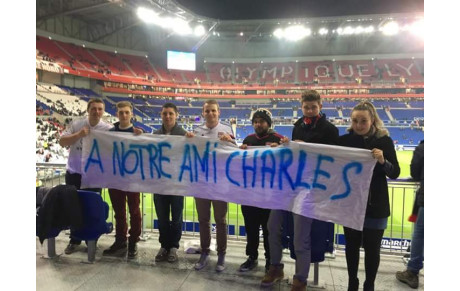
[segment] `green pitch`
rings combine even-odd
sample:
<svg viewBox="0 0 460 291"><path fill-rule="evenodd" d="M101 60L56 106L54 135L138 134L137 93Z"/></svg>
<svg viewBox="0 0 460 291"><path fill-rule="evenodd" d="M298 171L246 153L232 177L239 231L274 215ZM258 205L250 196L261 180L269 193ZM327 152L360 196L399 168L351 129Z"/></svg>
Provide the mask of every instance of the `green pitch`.
<svg viewBox="0 0 460 291"><path fill-rule="evenodd" d="M389 188L390 196L390 204L392 216L389 218L388 227L384 236L391 236L394 238L411 238L412 228L413 224L407 221L408 216L411 214L412 210L414 195L414 187L401 185ZM144 222L147 229L153 228L153 220L157 218L153 201L153 196L149 193L143 194L144 212ZM410 163L413 151L397 151L398 160L401 168L400 178L410 177ZM233 203L229 203L227 219L229 225L244 225L244 220L241 211L241 206ZM184 221L198 221L193 197L186 197L183 216ZM103 194L104 199L111 207L110 199L105 188ZM113 212L110 207L109 220L113 220ZM340 227L339 232L343 233L342 227ZM214 217L212 212L211 217ZM238 233L238 228L235 229Z"/></svg>

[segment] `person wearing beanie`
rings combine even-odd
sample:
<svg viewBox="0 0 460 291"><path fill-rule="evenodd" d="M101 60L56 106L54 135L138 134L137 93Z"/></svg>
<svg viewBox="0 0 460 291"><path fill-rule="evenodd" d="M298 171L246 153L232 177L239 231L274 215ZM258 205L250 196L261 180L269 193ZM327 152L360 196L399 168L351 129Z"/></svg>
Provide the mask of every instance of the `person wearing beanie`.
<svg viewBox="0 0 460 291"><path fill-rule="evenodd" d="M269 130L271 128L272 122L271 116L271 112L266 109L257 109L253 114L252 119L252 123L254 127L254 122L256 118L261 118L267 122L268 126L267 130ZM263 127L264 129L266 128L264 127Z"/></svg>
<svg viewBox="0 0 460 291"><path fill-rule="evenodd" d="M262 226L263 234L263 239L265 254L265 271L267 271L270 265L270 255L267 224L271 209L266 209L250 206L242 205L241 207L244 219L247 239L246 250L247 260L240 266L239 271L244 272L254 269L258 264L259 230ZM263 109L259 109L253 113L252 122L255 133L248 136L243 140L243 144L239 147L242 149L246 149L252 146L267 146L274 147L284 142L288 142L288 138L280 135L270 128L272 123L271 115L270 111Z"/></svg>

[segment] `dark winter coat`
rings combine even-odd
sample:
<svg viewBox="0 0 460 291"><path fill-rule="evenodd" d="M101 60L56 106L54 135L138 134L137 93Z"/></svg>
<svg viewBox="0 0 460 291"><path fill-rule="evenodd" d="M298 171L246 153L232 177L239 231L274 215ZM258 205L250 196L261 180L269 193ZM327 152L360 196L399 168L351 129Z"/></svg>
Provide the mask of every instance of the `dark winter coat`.
<svg viewBox="0 0 460 291"><path fill-rule="evenodd" d="M339 138L338 130L335 126L326 119L326 115L323 113L317 123L311 126L307 125L303 122L304 116L295 122L292 134L292 140L300 140L311 143L338 145L338 136Z"/></svg>
<svg viewBox="0 0 460 291"><path fill-rule="evenodd" d="M78 229L83 226L83 222L81 206L77 190L74 185L59 185L54 187L45 195L37 212L37 217L36 221L37 225L37 234L41 244L46 239L49 232L52 228L65 229L72 227L74 229Z"/></svg>
<svg viewBox="0 0 460 291"><path fill-rule="evenodd" d="M387 176L392 179L396 179L400 173L400 169L394 146L393 141L389 136L385 135L381 137L374 135L366 139L362 136L351 133L344 135L339 138L339 145L350 147L368 149L370 150L374 148L382 150L386 163L383 165L377 162L373 172L369 192L366 213L366 217L373 218L384 218L390 216L390 211Z"/></svg>

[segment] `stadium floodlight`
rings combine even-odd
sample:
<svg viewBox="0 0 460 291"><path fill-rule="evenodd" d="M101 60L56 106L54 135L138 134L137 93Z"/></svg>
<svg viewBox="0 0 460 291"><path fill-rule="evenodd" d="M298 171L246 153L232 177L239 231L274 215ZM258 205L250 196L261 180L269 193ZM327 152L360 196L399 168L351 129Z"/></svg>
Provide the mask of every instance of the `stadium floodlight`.
<svg viewBox="0 0 460 291"><path fill-rule="evenodd" d="M365 33L372 33L374 31L374 27L371 25L369 26L364 29Z"/></svg>
<svg viewBox="0 0 460 291"><path fill-rule="evenodd" d="M336 31L337 31L337 34L342 35L343 34L343 30L340 26Z"/></svg>
<svg viewBox="0 0 460 291"><path fill-rule="evenodd" d="M285 29L284 32L284 36L286 40L291 41L297 41L302 39L307 36L311 35L311 31L310 29L300 25L293 25L295 26L290 26Z"/></svg>
<svg viewBox="0 0 460 291"><path fill-rule="evenodd" d="M398 23L394 21L389 21L391 22L388 22L382 27L381 28L383 34L389 36L395 35L399 33L399 27Z"/></svg>
<svg viewBox="0 0 460 291"><path fill-rule="evenodd" d="M354 33L356 34L360 34L364 32L365 31L363 27L361 26L357 26L355 29Z"/></svg>
<svg viewBox="0 0 460 291"><path fill-rule="evenodd" d="M328 29L324 28L320 28L322 29L319 29L319 33L320 35L324 35L328 34Z"/></svg>
<svg viewBox="0 0 460 291"><path fill-rule="evenodd" d="M424 38L424 19L416 21L410 26L410 29L411 33L422 38Z"/></svg>
<svg viewBox="0 0 460 291"><path fill-rule="evenodd" d="M242 36L245 34L242 32L241 31L239 35Z"/></svg>
<svg viewBox="0 0 460 291"><path fill-rule="evenodd" d="M353 35L351 34L355 33L355 29L353 27L349 26L348 26L343 30L343 34L346 35Z"/></svg>
<svg viewBox="0 0 460 291"><path fill-rule="evenodd" d="M137 16L142 20L147 23L157 23L158 15L155 11L142 7L138 7L137 12Z"/></svg>
<svg viewBox="0 0 460 291"><path fill-rule="evenodd" d="M283 29L279 28L277 28L273 33L274 36L280 39L281 38L284 36L284 32Z"/></svg>
<svg viewBox="0 0 460 291"><path fill-rule="evenodd" d="M192 32L192 30L187 21L184 20L179 18L176 18L173 22L172 27L175 32L180 35L184 35L191 34Z"/></svg>
<svg viewBox="0 0 460 291"><path fill-rule="evenodd" d="M204 35L206 33L205 29L203 25L199 25L197 26L196 26L194 30L194 34L199 37Z"/></svg>

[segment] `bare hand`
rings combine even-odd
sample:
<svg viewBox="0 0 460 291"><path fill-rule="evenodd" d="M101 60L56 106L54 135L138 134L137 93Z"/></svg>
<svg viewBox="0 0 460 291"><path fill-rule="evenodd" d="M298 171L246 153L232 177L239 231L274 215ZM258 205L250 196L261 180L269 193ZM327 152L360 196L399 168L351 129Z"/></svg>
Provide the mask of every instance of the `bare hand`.
<svg viewBox="0 0 460 291"><path fill-rule="evenodd" d="M84 127L80 130L78 134L80 138L81 137L82 138L87 136L88 135L90 131L89 127L86 126Z"/></svg>
<svg viewBox="0 0 460 291"><path fill-rule="evenodd" d="M379 149L375 148L371 150L372 155L374 159L377 159L380 164L384 164L385 163L384 154L383 156L383 151Z"/></svg>
<svg viewBox="0 0 460 291"><path fill-rule="evenodd" d="M221 141L232 142L233 140L230 135L226 134L223 134L220 138Z"/></svg>
<svg viewBox="0 0 460 291"><path fill-rule="evenodd" d="M185 136L188 138L191 138L195 136L196 135L192 132L186 132Z"/></svg>
<svg viewBox="0 0 460 291"><path fill-rule="evenodd" d="M139 135L143 133L144 131L140 128L134 127L133 129L134 135Z"/></svg>
<svg viewBox="0 0 460 291"><path fill-rule="evenodd" d="M289 143L289 138L285 136L282 138L281 137L280 144L286 143Z"/></svg>
<svg viewBox="0 0 460 291"><path fill-rule="evenodd" d="M243 144L238 148L243 149L247 149L248 147L248 145L247 144Z"/></svg>

